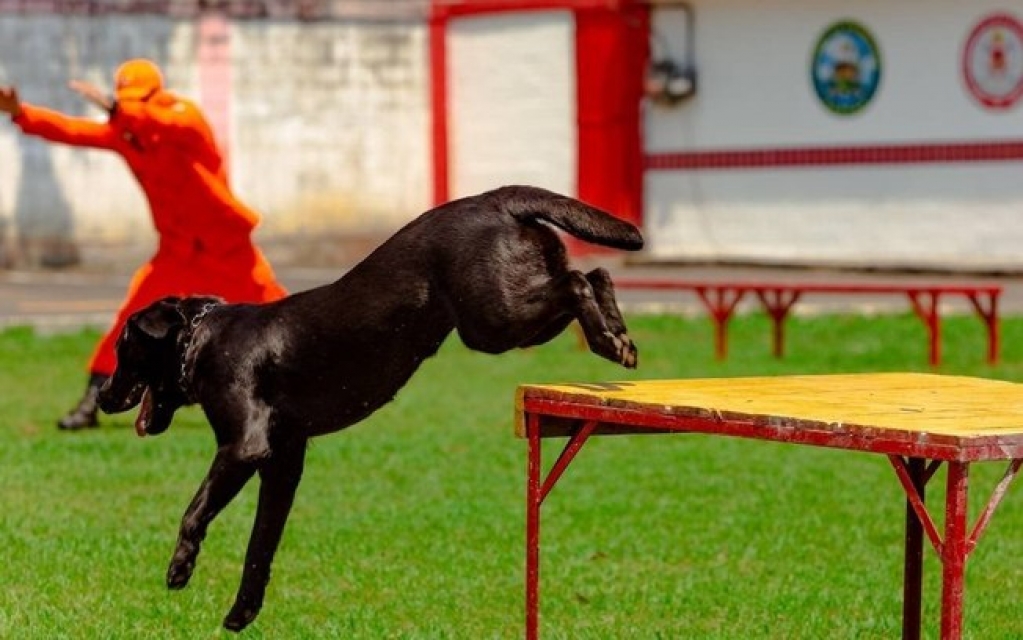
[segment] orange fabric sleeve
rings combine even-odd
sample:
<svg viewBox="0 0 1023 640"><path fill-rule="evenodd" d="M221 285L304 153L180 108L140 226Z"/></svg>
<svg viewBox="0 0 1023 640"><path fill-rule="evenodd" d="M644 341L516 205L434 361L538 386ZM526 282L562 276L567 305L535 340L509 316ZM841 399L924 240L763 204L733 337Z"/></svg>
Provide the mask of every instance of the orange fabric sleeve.
<svg viewBox="0 0 1023 640"><path fill-rule="evenodd" d="M53 142L77 146L115 150L120 142L118 132L107 123L80 117L69 116L52 110L28 104L22 102L20 114L11 120L26 134L37 136Z"/></svg>

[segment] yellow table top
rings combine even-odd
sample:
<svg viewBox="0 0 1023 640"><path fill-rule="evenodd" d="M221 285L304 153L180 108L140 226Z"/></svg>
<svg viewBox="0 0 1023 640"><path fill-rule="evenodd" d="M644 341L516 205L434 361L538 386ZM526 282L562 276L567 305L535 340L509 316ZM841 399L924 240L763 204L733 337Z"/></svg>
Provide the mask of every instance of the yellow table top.
<svg viewBox="0 0 1023 640"><path fill-rule="evenodd" d="M551 416L581 418L588 409L613 408L624 411L614 422L627 426L634 416L662 416L666 418L691 418L728 423L747 423L773 429L809 429L837 435L888 432L902 432L895 437L905 440L937 439L943 443L976 440L1023 444L1023 384L979 378L917 373L851 374L639 381L598 383L523 385L518 390L516 402L516 433L525 437L524 413L528 403L543 402L545 407L573 407L569 412L552 411ZM765 436L778 441L786 438Z"/></svg>

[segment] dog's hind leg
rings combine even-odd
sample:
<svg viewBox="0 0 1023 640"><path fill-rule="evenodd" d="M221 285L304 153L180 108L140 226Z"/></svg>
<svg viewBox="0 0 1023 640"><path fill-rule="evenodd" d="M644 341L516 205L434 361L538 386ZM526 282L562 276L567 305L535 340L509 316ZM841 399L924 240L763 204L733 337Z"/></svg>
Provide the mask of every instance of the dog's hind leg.
<svg viewBox="0 0 1023 640"><path fill-rule="evenodd" d="M615 295L612 280L608 271L603 268L597 268L586 274L586 278L594 292L596 303L600 310L610 331L615 335L631 344L631 340L628 336L624 320L619 309Z"/></svg>
<svg viewBox="0 0 1023 640"><path fill-rule="evenodd" d="M232 448L224 446L218 450L209 471L182 518L177 544L167 574L167 588L178 589L185 587L190 580L201 545L209 525L221 511L239 492L256 471L255 463L238 459Z"/></svg>
<svg viewBox="0 0 1023 640"><path fill-rule="evenodd" d="M224 627L232 631L241 631L256 618L262 606L266 588L270 577L271 566L293 503L295 494L303 472L306 447L304 439L274 448L272 455L261 463L259 470L261 482L257 511L246 554L241 583L234 604L224 621Z"/></svg>
<svg viewBox="0 0 1023 640"><path fill-rule="evenodd" d="M610 277L605 269L599 268L590 272L584 278L580 272L573 272L569 275L576 276L571 284L576 301L577 319L591 351L628 368L636 368L638 359L636 347L628 335L621 315L616 303Z"/></svg>
<svg viewBox="0 0 1023 640"><path fill-rule="evenodd" d="M555 297L569 298L559 302L559 306L571 308L575 315L563 314L558 316L529 340L520 345L525 347L543 344L560 334L573 319L577 319L590 349L595 353L628 368L634 368L637 363L637 350L626 330L625 324L617 305L610 276L604 268L598 268L584 275L577 271L569 272L565 278L557 283Z"/></svg>

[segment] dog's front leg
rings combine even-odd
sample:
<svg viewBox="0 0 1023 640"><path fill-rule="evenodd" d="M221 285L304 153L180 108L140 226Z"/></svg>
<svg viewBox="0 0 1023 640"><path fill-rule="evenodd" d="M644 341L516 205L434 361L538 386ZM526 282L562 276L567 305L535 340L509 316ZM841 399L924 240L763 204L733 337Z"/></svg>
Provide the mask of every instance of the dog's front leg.
<svg viewBox="0 0 1023 640"><path fill-rule="evenodd" d="M281 538L303 472L305 456L305 440L274 449L269 458L262 463L259 470L261 481L257 512L246 555L241 583L233 606L224 621L224 627L233 631L240 631L253 621L261 609L273 559Z"/></svg>
<svg viewBox="0 0 1023 640"><path fill-rule="evenodd" d="M167 587L173 589L180 589L187 585L195 566L195 562L209 525L240 491L255 472L257 466L251 461L240 460L231 447L222 447L217 453L209 471L182 518L177 544L167 574Z"/></svg>

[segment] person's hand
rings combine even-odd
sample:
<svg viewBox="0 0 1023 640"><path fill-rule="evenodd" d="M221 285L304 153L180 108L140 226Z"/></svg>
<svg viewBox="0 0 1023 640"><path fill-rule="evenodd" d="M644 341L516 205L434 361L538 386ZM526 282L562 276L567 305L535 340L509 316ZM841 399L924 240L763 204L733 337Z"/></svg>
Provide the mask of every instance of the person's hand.
<svg viewBox="0 0 1023 640"><path fill-rule="evenodd" d="M100 89L90 83L83 81L73 80L68 84L72 90L80 94L83 98L102 109L109 112L113 109L114 103L113 99L104 94Z"/></svg>
<svg viewBox="0 0 1023 640"><path fill-rule="evenodd" d="M0 86L0 111L8 114L12 117L18 116L21 112L20 102L16 88L12 86Z"/></svg>

